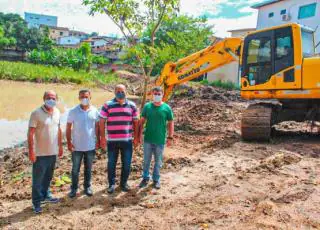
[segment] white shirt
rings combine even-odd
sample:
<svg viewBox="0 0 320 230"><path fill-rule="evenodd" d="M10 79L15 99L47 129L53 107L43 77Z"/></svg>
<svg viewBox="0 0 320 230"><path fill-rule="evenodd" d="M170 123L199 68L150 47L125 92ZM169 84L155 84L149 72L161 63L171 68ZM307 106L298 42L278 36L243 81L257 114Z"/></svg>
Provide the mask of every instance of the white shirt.
<svg viewBox="0 0 320 230"><path fill-rule="evenodd" d="M41 107L32 112L29 122L29 127L35 128L35 150L36 156L43 156L58 155L58 136L60 121L60 111L56 108L53 109L53 113L51 115L43 105Z"/></svg>
<svg viewBox="0 0 320 230"><path fill-rule="evenodd" d="M99 120L99 112L94 106L90 106L88 110L83 110L80 105L78 105L69 111L67 122L73 124L72 129L72 142L75 151L90 151L95 149L96 138L95 129L96 122L100 121Z"/></svg>

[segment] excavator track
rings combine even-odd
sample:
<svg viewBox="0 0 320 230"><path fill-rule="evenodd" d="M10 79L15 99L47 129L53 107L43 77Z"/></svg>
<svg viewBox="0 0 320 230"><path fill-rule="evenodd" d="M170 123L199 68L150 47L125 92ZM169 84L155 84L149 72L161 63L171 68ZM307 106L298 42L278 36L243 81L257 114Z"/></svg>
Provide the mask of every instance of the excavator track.
<svg viewBox="0 0 320 230"><path fill-rule="evenodd" d="M272 107L268 106L258 105L250 105L244 112L242 116L241 127L241 131L243 140L249 141L253 140L262 141L266 141L270 140L271 135L272 119Z"/></svg>

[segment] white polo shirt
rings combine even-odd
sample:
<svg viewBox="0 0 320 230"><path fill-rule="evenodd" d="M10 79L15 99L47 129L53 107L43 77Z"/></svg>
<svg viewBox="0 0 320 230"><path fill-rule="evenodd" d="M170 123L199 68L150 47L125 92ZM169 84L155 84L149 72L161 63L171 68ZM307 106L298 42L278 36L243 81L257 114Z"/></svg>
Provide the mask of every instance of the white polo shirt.
<svg viewBox="0 0 320 230"><path fill-rule="evenodd" d="M69 111L67 122L73 124L72 129L72 144L74 145L75 151L90 151L95 149L96 138L95 129L96 122L100 121L99 120L99 112L94 106L90 106L88 110L83 110L80 105L78 105Z"/></svg>
<svg viewBox="0 0 320 230"><path fill-rule="evenodd" d="M58 136L60 121L60 111L56 108L54 108L52 114L49 113L45 107L46 106L42 106L31 113L29 123L29 127L35 128L35 152L36 156L43 156L58 155Z"/></svg>

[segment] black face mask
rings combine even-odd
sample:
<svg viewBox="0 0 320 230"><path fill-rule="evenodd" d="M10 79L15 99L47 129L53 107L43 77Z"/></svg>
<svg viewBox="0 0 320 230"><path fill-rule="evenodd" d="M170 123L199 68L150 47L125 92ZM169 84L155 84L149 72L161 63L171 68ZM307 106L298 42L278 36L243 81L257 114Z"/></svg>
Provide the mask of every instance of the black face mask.
<svg viewBox="0 0 320 230"><path fill-rule="evenodd" d="M124 99L126 96L124 92L117 92L115 95L116 98L119 99Z"/></svg>

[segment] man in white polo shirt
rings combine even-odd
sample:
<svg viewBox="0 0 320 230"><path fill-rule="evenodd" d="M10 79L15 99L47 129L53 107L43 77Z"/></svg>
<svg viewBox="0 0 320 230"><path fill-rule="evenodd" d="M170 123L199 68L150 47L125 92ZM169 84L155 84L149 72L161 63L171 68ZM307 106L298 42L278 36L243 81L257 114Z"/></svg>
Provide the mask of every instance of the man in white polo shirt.
<svg viewBox="0 0 320 230"><path fill-rule="evenodd" d="M42 212L41 203L47 202L54 203L59 202L59 199L52 197L49 187L53 176L56 161L56 157L59 153L59 157L61 157L63 153L62 144L62 133L60 127L60 113L56 106L56 102L58 98L57 94L53 90L45 92L43 98L45 104L32 112L29 123L28 136L29 158L33 164L32 171L32 195L33 211L37 214Z"/></svg>
<svg viewBox="0 0 320 230"><path fill-rule="evenodd" d="M71 190L69 194L69 198L74 198L77 194L79 178L79 175L82 159L84 159L84 193L88 196L92 196L93 194L91 187L91 174L92 166L95 155L95 149L99 147L99 114L97 109L90 104L91 97L91 93L88 89L84 89L79 91L79 95L80 105L77 106L70 110L67 121L67 125L66 134L68 146L68 150L72 152L72 181Z"/></svg>

